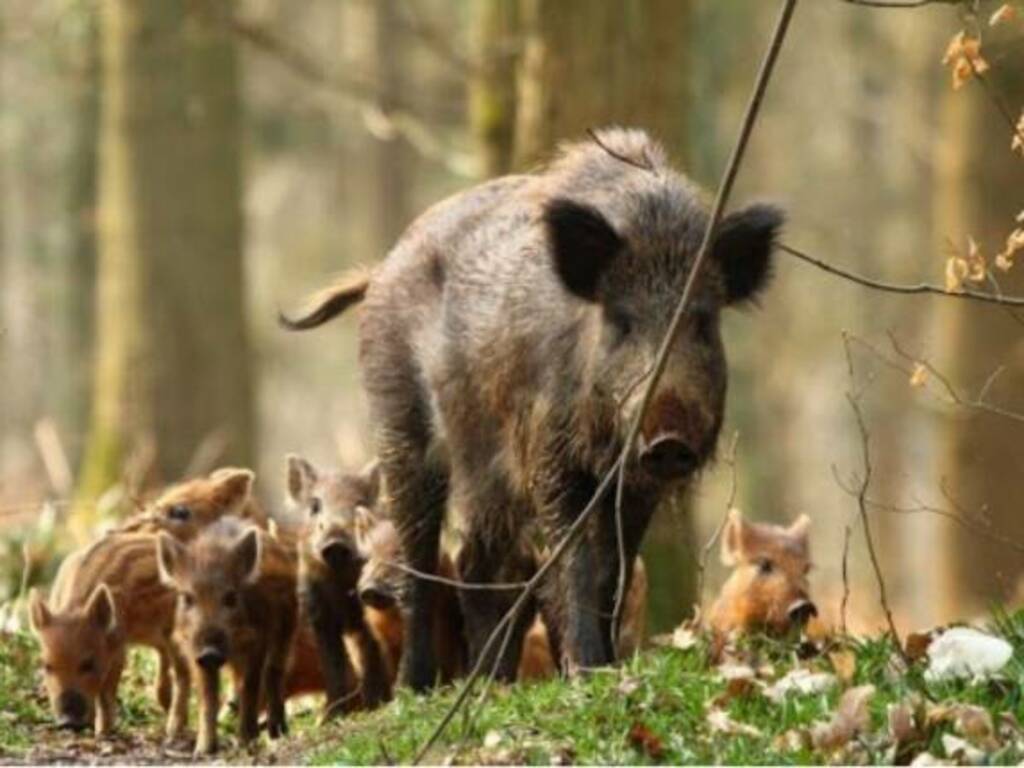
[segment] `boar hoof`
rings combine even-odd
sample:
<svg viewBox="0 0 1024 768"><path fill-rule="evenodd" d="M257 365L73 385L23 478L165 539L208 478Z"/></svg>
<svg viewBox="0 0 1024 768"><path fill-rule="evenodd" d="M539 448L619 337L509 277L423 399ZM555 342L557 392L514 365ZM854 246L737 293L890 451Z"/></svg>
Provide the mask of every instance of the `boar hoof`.
<svg viewBox="0 0 1024 768"><path fill-rule="evenodd" d="M268 723L268 734L271 739L275 739L284 736L288 735L288 729L287 722L284 720L277 721L276 719L271 719Z"/></svg>
<svg viewBox="0 0 1024 768"><path fill-rule="evenodd" d="M218 746L216 738L212 738L204 739L200 737L197 741L194 752L196 756L208 756L216 753L218 749Z"/></svg>

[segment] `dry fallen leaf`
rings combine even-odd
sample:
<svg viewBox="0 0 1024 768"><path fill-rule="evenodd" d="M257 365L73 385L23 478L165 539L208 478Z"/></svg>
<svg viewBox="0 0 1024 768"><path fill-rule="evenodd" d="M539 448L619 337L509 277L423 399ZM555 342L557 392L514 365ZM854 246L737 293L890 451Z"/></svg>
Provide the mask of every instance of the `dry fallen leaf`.
<svg viewBox="0 0 1024 768"><path fill-rule="evenodd" d="M694 648L698 643L699 638L697 633L693 628L683 625L681 625L673 631L671 639L671 645L677 649L686 650Z"/></svg>
<svg viewBox="0 0 1024 768"><path fill-rule="evenodd" d="M932 728L944 722L953 724L955 731L973 746L988 752L994 751L1000 747L996 738L994 721L987 709L974 705L958 703L932 705L927 708L925 718L927 725Z"/></svg>
<svg viewBox="0 0 1024 768"><path fill-rule="evenodd" d="M921 363L915 362L909 381L910 386L917 388L923 387L927 381L928 371L926 367Z"/></svg>
<svg viewBox="0 0 1024 768"><path fill-rule="evenodd" d="M829 752L834 751L844 746L859 733L866 730L870 725L870 715L867 706L875 691L874 685L865 685L849 689L840 699L836 712L828 723L819 723L813 727L811 732L813 745L821 751Z"/></svg>
<svg viewBox="0 0 1024 768"><path fill-rule="evenodd" d="M973 75L983 73L990 68L987 62L980 54L980 38L969 36L962 30L951 39L941 63L951 67L953 89L958 91Z"/></svg>
<svg viewBox="0 0 1024 768"><path fill-rule="evenodd" d="M629 742L634 748L655 760L660 760L664 755L664 747L661 738L656 734L645 724L638 721L631 728L628 736Z"/></svg>
<svg viewBox="0 0 1024 768"><path fill-rule="evenodd" d="M912 632L907 635L904 644L904 651L907 658L912 662L925 658L933 639L933 632Z"/></svg>
<svg viewBox="0 0 1024 768"><path fill-rule="evenodd" d="M951 734L944 734L941 739L942 744L947 757L962 765L982 765L985 761L985 753L981 750L974 747L967 741Z"/></svg>
<svg viewBox="0 0 1024 768"><path fill-rule="evenodd" d="M803 668L796 668L785 675L765 690L765 696L776 702L780 702L787 696L791 694L812 694L823 693L836 685L837 681L836 677L827 673L813 672Z"/></svg>
<svg viewBox="0 0 1024 768"><path fill-rule="evenodd" d="M911 702L903 701L897 704L890 704L887 711L888 718L889 732L892 739L897 745L915 741L920 737L920 733L915 723L915 709Z"/></svg>
<svg viewBox="0 0 1024 768"><path fill-rule="evenodd" d="M952 765L953 763L947 760L938 757L928 752L922 752L915 757L913 761L911 761L910 766L941 766Z"/></svg>
<svg viewBox="0 0 1024 768"><path fill-rule="evenodd" d="M713 709L708 712L706 719L712 732L730 735L741 735L745 736L758 737L762 736L762 732L755 727L748 724L739 722L731 718L728 713L720 709Z"/></svg>
<svg viewBox="0 0 1024 768"><path fill-rule="evenodd" d="M989 25L992 26L1011 21L1017 18L1017 9L1010 3L1005 3L990 15Z"/></svg>
<svg viewBox="0 0 1024 768"><path fill-rule="evenodd" d="M852 682L856 672L856 656L852 650L845 649L831 652L829 658L838 679L844 686L848 685Z"/></svg>
<svg viewBox="0 0 1024 768"><path fill-rule="evenodd" d="M736 677L728 680L725 691L713 700L713 706L722 706L734 699L748 697L760 691L760 687L764 685L759 681L746 677Z"/></svg>

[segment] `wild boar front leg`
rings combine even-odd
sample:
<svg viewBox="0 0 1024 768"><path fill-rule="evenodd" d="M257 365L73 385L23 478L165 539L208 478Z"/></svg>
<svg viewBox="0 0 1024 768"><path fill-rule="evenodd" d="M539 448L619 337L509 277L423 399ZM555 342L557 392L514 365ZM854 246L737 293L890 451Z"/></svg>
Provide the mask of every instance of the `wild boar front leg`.
<svg viewBox="0 0 1024 768"><path fill-rule="evenodd" d="M215 753L218 747L217 730L220 701L220 669L206 669L196 666L194 675L200 695L199 706L199 720L197 738L195 751L197 755L207 755Z"/></svg>

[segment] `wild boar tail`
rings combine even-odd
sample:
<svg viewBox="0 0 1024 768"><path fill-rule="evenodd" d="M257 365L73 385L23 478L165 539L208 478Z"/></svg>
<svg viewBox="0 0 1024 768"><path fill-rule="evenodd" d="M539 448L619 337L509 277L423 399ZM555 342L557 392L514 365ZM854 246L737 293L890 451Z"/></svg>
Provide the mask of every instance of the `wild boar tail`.
<svg viewBox="0 0 1024 768"><path fill-rule="evenodd" d="M298 331L311 329L320 326L342 313L351 306L362 301L368 288L371 274L369 270L359 269L346 272L332 285L316 293L307 300L305 310L297 316L290 317L279 311L278 320L280 326L289 331Z"/></svg>

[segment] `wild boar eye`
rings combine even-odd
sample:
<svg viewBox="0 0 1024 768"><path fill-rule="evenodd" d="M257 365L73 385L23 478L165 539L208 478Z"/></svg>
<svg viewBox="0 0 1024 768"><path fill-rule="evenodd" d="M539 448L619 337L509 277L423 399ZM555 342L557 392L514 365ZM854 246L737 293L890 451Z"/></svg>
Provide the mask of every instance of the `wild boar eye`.
<svg viewBox="0 0 1024 768"><path fill-rule="evenodd" d="M758 571L760 575L768 575L772 573L774 569L774 565L772 561L767 559L763 559L758 562Z"/></svg>
<svg viewBox="0 0 1024 768"><path fill-rule="evenodd" d="M54 669L52 664L48 663L44 663L43 668L45 673L49 674L53 673Z"/></svg>
<svg viewBox="0 0 1024 768"><path fill-rule="evenodd" d="M314 516L320 514L322 507L322 503L321 499L314 497L310 502L310 514Z"/></svg>
<svg viewBox="0 0 1024 768"><path fill-rule="evenodd" d="M82 674L93 674L96 670L96 663L95 658L91 657L82 662L79 667L79 672Z"/></svg>
<svg viewBox="0 0 1024 768"><path fill-rule="evenodd" d="M191 512L188 506L183 504L177 504L170 507L167 512L167 516L171 519L177 521L183 521L188 520L191 516Z"/></svg>
<svg viewBox="0 0 1024 768"><path fill-rule="evenodd" d="M238 603L238 596L237 592L233 591L228 591L223 597L223 605L227 608L232 609L236 607Z"/></svg>
<svg viewBox="0 0 1024 768"><path fill-rule="evenodd" d="M181 593L182 602L186 608L192 608L195 604L195 598L194 593L186 592Z"/></svg>
<svg viewBox="0 0 1024 768"><path fill-rule="evenodd" d="M628 312L620 308L609 308L606 315L608 320L619 339L626 337L633 331L633 319Z"/></svg>

